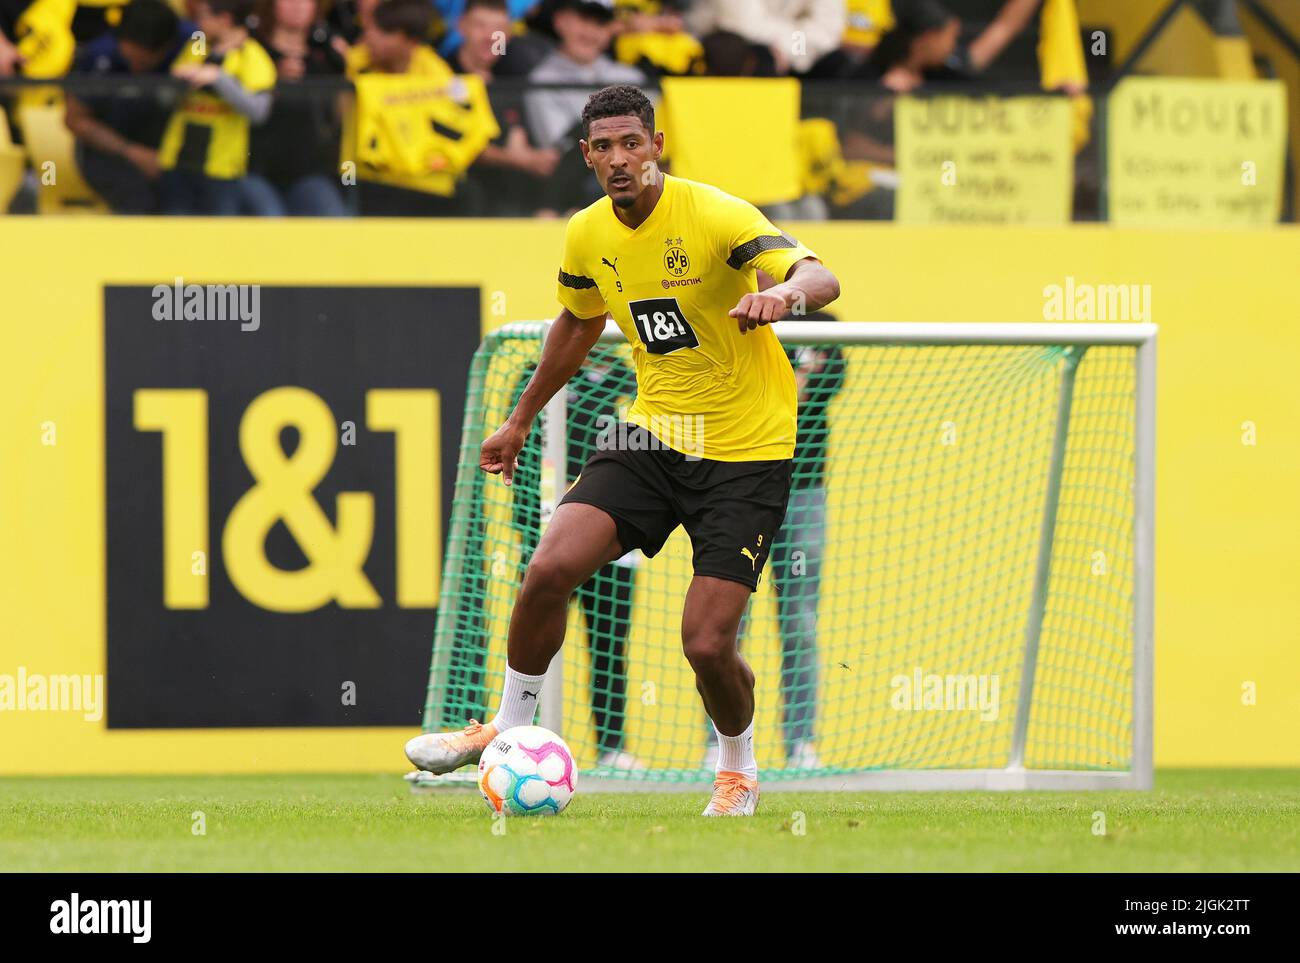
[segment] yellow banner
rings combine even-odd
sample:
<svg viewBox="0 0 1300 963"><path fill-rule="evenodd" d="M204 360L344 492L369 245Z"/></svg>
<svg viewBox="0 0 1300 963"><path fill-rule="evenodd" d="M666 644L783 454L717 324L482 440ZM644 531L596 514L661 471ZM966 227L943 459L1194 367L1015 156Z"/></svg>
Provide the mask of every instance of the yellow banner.
<svg viewBox="0 0 1300 963"><path fill-rule="evenodd" d="M759 206L791 201L800 197L799 136L800 87L797 80L786 78L665 78L662 83L663 99L659 121L665 133L666 153L671 152L672 170L678 176L711 184ZM755 143L755 132L761 132L757 142L758 155L748 156L741 152L741 146Z"/></svg>
<svg viewBox="0 0 1300 963"><path fill-rule="evenodd" d="M1073 169L1070 103L1063 97L1030 97L1003 98L946 96L929 98L900 98L896 105L895 127L898 186L896 221L912 223L1063 224L1071 217Z"/></svg>
<svg viewBox="0 0 1300 963"><path fill-rule="evenodd" d="M1108 168L1109 220L1115 224L1138 226L1258 226L1277 222L1281 208L1287 126L1285 86L1279 81L1238 82L1174 78L1132 78L1122 82L1110 98L1108 112Z"/></svg>

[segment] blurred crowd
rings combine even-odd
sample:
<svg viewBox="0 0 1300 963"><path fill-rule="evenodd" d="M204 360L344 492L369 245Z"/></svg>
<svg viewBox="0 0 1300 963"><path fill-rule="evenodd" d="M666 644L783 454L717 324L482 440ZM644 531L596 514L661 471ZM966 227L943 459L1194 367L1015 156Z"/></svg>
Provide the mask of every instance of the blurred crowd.
<svg viewBox="0 0 1300 963"><path fill-rule="evenodd" d="M119 213L290 215L558 216L590 202L596 189L577 150L580 111L590 89L628 82L654 90L668 77L796 77L803 81L803 116L832 120L828 138L809 127L804 160L809 195L820 202L793 212L798 216L888 216L887 173L892 160L892 96L941 85L1045 87L1080 96L1086 84L1073 0L128 0L0 0L0 77L99 79L102 83L0 86L0 96L18 143L40 141L42 119L54 110L71 137L76 166L102 206ZM33 152L26 175L29 186L39 180L39 156Z"/></svg>

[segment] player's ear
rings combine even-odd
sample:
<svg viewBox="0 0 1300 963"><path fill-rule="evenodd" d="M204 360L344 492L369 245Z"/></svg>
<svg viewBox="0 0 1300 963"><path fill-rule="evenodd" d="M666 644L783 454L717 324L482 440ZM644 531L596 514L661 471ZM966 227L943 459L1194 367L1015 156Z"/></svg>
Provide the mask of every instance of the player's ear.
<svg viewBox="0 0 1300 963"><path fill-rule="evenodd" d="M590 150L588 142L584 139L580 139L579 144L586 166L590 169L594 169L590 159L589 150Z"/></svg>
<svg viewBox="0 0 1300 963"><path fill-rule="evenodd" d="M653 146L653 155L656 162L661 158L664 146L664 135L662 130L659 130L654 133L652 140Z"/></svg>

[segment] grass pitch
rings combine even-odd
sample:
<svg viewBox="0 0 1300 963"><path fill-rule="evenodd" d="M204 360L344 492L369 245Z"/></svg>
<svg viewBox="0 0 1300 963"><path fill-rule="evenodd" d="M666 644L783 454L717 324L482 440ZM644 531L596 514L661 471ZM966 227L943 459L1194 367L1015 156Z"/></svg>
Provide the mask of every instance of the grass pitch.
<svg viewBox="0 0 1300 963"><path fill-rule="evenodd" d="M1159 772L1154 792L1062 793L765 793L755 819L705 820L699 816L706 794L579 794L562 816L506 820L504 835L495 835L487 808L473 790L413 795L399 776L269 776L0 778L0 871L567 871L1300 871L1300 770L1179 770ZM1098 812L1105 815L1105 835L1093 834ZM194 834L201 817L205 834Z"/></svg>

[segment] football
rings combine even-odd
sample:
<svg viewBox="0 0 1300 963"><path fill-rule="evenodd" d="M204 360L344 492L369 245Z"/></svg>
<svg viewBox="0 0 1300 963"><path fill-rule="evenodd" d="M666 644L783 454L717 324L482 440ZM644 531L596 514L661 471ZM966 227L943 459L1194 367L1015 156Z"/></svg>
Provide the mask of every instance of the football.
<svg viewBox="0 0 1300 963"><path fill-rule="evenodd" d="M492 812L513 816L526 815L554 815L563 811L576 792L577 774L576 765L567 744L554 732L540 726L518 726L496 736L481 754L478 771L478 789Z"/></svg>

